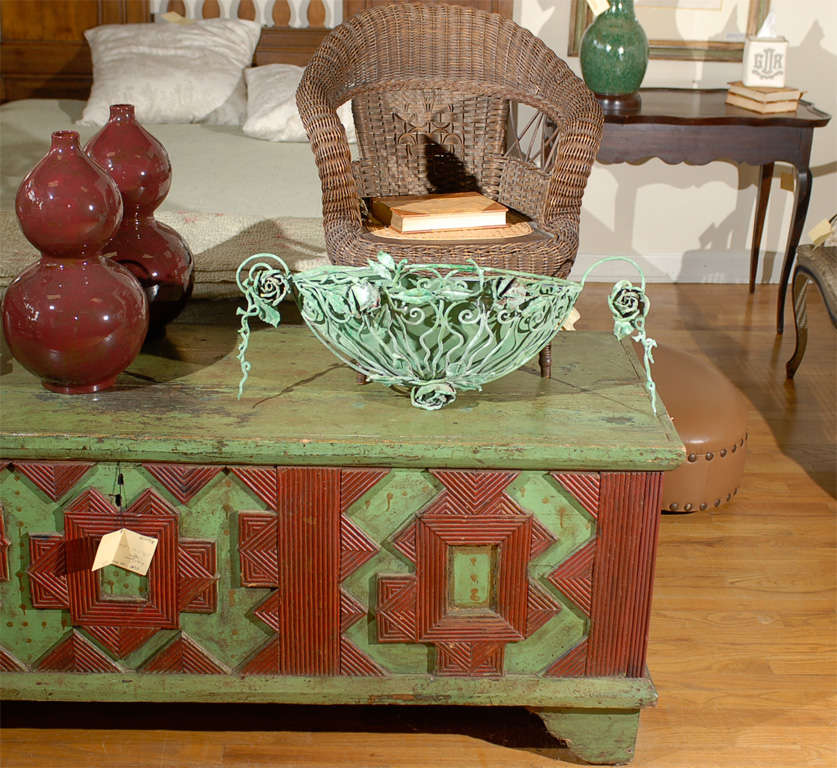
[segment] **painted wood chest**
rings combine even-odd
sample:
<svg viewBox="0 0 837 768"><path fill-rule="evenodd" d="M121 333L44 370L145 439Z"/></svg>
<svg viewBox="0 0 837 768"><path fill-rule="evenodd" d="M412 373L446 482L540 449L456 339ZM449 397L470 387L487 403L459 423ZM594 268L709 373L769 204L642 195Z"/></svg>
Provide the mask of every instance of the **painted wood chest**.
<svg viewBox="0 0 837 768"><path fill-rule="evenodd" d="M4 699L56 700L515 705L530 707L585 760L602 763L630 761L641 708L657 698L645 664L662 472L680 464L684 449L663 410L653 416L634 351L605 333L560 334L553 345L553 379L540 379L534 366L519 371L437 413L415 410L406 398L377 385L362 385L300 326L254 332L249 353L253 367L244 399L235 400L238 373L232 329L181 324L137 360L112 392L72 397L51 394L7 358L0 379L0 506L0 664ZM113 566L90 571L99 538L122 527L157 538L157 550L145 578Z"/></svg>

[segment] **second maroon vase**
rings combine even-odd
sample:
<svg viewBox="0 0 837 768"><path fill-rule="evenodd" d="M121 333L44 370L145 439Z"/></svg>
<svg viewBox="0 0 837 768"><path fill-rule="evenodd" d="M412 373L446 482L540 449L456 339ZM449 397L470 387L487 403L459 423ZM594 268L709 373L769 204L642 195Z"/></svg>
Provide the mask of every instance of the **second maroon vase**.
<svg viewBox="0 0 837 768"><path fill-rule="evenodd" d="M116 183L122 195L124 210L121 226L105 248L114 259L131 270L145 290L150 306L149 337L159 337L165 333L165 326L181 312L192 292L194 275L192 254L182 237L172 228L157 221L152 214L167 196L171 182L171 166L168 154L162 144L135 120L133 104L111 105L109 122L86 144L85 151L109 173Z"/></svg>

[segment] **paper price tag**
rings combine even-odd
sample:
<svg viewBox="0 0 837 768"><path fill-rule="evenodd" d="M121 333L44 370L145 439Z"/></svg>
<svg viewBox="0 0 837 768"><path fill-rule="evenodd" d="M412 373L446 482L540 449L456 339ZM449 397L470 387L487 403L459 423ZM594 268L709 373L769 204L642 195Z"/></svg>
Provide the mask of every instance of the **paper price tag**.
<svg viewBox="0 0 837 768"><path fill-rule="evenodd" d="M99 543L91 570L95 571L109 565L115 565L143 576L147 573L158 543L156 538L140 534L125 528L107 534L102 537Z"/></svg>
<svg viewBox="0 0 837 768"><path fill-rule="evenodd" d="M610 8L609 0L587 0L587 3L594 15L598 16L599 15Z"/></svg>
<svg viewBox="0 0 837 768"><path fill-rule="evenodd" d="M828 219L823 219L810 230L808 234L814 245L821 245L834 231L830 222Z"/></svg>

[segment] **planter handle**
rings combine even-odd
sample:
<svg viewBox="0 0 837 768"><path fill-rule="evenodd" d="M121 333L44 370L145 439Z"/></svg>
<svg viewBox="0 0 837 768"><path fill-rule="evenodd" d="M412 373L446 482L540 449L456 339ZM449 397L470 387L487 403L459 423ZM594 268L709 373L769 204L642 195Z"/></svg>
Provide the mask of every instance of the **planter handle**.
<svg viewBox="0 0 837 768"><path fill-rule="evenodd" d="M657 414L656 397L656 386L651 375L651 365L654 361L652 351L657 345L656 341L646 335L645 320L650 308L650 301L645 292L646 280L641 268L630 258L619 256L610 256L596 261L586 270L581 281L583 287L591 271L606 262L623 261L633 266L640 275L640 287L634 286L629 280L621 280L615 283L608 298L608 305L614 318L613 332L618 340L632 334L632 339L642 345L644 352L643 357L646 379L645 387L650 396L653 414Z"/></svg>
<svg viewBox="0 0 837 768"><path fill-rule="evenodd" d="M278 307L291 290L292 278L289 269L284 261L276 255L267 253L259 253L249 257L242 262L236 273L236 283L247 299L247 309L239 307L236 313L241 316L240 339L237 356L240 362L242 374L238 390L238 398L241 398L251 365L245 358L250 335L249 318L256 317L276 328L281 319ZM279 267L270 264L267 260L274 260Z"/></svg>

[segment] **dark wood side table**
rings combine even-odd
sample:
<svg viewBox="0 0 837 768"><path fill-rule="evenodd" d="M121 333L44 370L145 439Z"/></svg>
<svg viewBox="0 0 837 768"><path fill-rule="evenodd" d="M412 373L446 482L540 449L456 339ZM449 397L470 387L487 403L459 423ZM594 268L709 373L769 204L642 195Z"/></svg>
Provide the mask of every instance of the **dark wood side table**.
<svg viewBox="0 0 837 768"><path fill-rule="evenodd" d="M636 114L606 114L601 148L597 159L603 163L638 162L656 157L668 163L706 164L717 159L759 165L761 169L750 261L750 292L754 291L764 220L775 161L793 164L796 175L794 210L783 263L777 309L777 332L782 334L785 297L793 260L807 212L811 189L810 155L814 128L825 126L831 117L803 100L795 113L764 115L725 104L726 89L700 90L696 89L650 88L640 90L641 106Z"/></svg>

